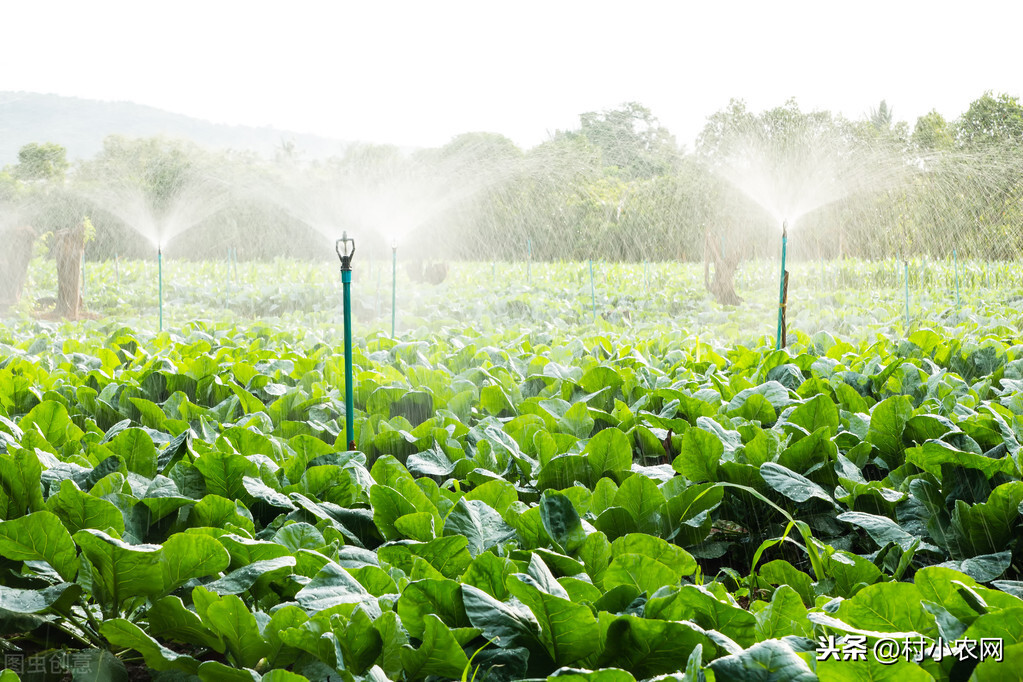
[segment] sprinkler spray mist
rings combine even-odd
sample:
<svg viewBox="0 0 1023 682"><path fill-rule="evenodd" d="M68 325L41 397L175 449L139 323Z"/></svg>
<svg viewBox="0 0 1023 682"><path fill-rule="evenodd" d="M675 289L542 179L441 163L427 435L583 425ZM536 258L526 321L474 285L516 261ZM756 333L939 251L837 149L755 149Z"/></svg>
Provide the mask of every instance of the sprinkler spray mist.
<svg viewBox="0 0 1023 682"><path fill-rule="evenodd" d="M786 315L788 280L788 273L786 269L787 233L787 220L783 222L780 287L779 292L779 302L778 319L776 339L776 350L780 350L785 345L787 333L786 326Z"/></svg>
<svg viewBox="0 0 1023 682"><path fill-rule="evenodd" d="M350 293L352 276L352 261L355 251L354 239L348 238L347 232L343 232L342 237L335 242L335 249L340 261L340 269L342 281L343 297L344 341L345 365L345 434L349 450L355 450L356 446L354 438L354 411L353 388L351 303Z"/></svg>

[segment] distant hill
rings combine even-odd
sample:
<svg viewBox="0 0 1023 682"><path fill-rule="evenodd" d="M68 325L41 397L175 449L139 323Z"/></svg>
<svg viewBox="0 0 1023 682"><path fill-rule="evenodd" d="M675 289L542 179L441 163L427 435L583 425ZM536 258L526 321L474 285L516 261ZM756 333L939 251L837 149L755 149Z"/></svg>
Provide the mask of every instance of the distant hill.
<svg viewBox="0 0 1023 682"><path fill-rule="evenodd" d="M35 93L2 91L0 95L0 167L17 161L17 152L23 145L33 142L52 142L65 146L70 160L92 157L101 149L103 139L112 134L142 137L160 135L189 139L205 147L251 150L270 157L285 141L291 142L304 157L318 158L342 153L350 143L334 139L265 127L223 125L147 106L126 102L111 102Z"/></svg>

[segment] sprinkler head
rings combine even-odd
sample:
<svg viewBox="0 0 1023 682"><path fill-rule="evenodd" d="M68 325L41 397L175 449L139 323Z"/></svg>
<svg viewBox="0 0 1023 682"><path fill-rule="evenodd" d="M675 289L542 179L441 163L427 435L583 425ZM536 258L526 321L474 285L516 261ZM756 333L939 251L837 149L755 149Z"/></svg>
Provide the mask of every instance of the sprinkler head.
<svg viewBox="0 0 1023 682"><path fill-rule="evenodd" d="M787 238L787 220L783 220L783 238Z"/></svg>
<svg viewBox="0 0 1023 682"><path fill-rule="evenodd" d="M351 264L355 251L355 246L354 239L347 236L346 230L340 239L336 240L335 247L336 252L340 260L341 264L340 268L342 272L350 272L352 268Z"/></svg>
<svg viewBox="0 0 1023 682"><path fill-rule="evenodd" d="M398 242L397 237L393 237L391 241L391 245L392 251L396 251L397 250Z"/></svg>

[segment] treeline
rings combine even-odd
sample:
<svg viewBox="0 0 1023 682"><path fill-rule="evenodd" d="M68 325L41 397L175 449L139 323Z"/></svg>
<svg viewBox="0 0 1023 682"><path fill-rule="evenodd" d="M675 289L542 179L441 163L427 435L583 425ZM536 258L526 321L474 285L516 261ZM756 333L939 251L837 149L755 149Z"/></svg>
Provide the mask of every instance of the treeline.
<svg viewBox="0 0 1023 682"><path fill-rule="evenodd" d="M501 135L475 132L459 136L443 147L407 153L384 145L353 145L341 156L308 163L292 145L282 144L272 160L242 152L214 152L172 139L108 137L99 155L72 165L58 143L31 144L21 149L18 162L0 172L0 228L27 223L41 233L90 219L96 236L86 249L89 258L147 257L158 247L172 255L195 258L223 257L233 247L242 258L327 257L343 230L355 236L364 256L387 257L392 246L424 259L513 259L700 260L709 239L722 251L748 257L775 255L782 223L787 221L794 258L947 256L954 247L967 256L1006 259L1018 257L1023 218L1020 211L1023 108L1015 97L986 93L953 122L932 111L911 125L896 121L885 101L858 122L820 111L803 112L793 100L768 111L752 112L739 100L710 116L692 151L683 148L647 108L633 102L609 111L582 114L578 128L559 132L533 149L523 150Z"/></svg>

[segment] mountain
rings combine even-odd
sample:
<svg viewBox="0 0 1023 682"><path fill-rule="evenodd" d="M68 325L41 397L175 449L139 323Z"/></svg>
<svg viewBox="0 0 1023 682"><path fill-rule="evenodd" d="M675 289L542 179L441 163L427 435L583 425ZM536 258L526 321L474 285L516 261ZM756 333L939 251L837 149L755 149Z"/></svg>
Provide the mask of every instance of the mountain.
<svg viewBox="0 0 1023 682"><path fill-rule="evenodd" d="M101 149L103 139L112 133L136 137L162 135L189 139L202 146L251 150L269 157L284 143L291 143L304 157L319 158L342 153L350 143L335 139L265 127L224 125L129 102L112 102L27 92L0 91L0 167L17 161L17 152L24 144L51 142L65 146L70 160L92 157Z"/></svg>

